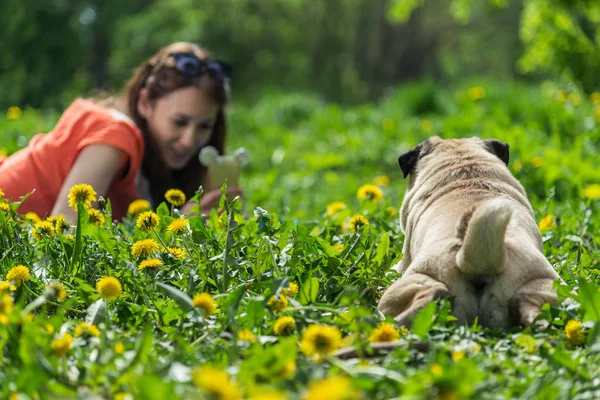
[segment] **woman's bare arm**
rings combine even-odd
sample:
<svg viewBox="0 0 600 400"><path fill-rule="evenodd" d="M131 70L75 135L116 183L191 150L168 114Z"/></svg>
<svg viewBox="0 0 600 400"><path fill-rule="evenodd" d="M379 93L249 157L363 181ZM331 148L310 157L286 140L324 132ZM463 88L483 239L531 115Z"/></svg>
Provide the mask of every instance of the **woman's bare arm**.
<svg viewBox="0 0 600 400"><path fill-rule="evenodd" d="M103 144L94 144L86 147L81 151L77 158L60 190L58 197L50 215L57 216L64 213L66 219L72 222L76 221L76 212L68 206L68 194L71 187L77 184L84 183L91 185L99 196L105 196L112 182L122 176L125 171L128 159L125 152L115 147Z"/></svg>

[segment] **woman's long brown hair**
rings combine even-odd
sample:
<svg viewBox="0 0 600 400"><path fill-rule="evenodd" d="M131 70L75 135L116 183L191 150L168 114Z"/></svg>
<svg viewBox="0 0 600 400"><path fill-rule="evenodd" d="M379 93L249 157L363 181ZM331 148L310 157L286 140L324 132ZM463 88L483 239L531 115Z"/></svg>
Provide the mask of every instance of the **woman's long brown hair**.
<svg viewBox="0 0 600 400"><path fill-rule="evenodd" d="M189 163L182 170L173 170L168 168L162 160L150 132L147 122L138 111L138 102L141 89L147 88L151 104L160 98L178 89L195 86L207 93L219 106L217 117L210 140L208 144L217 148L220 154L224 154L226 135L226 122L223 108L229 99L229 91L228 82L213 78L210 74L203 74L194 78L190 78L181 74L175 68L167 67L162 67L153 73L154 66L170 53L182 52L190 53L203 60L212 58L210 54L194 44L185 42L177 42L162 49L138 68L128 82L119 102L124 112L132 118L141 131L144 137L145 147L142 165L142 173L149 182L151 199L155 207L164 200L164 194L168 189L175 188L182 190L189 199L197 191L200 185L205 184L206 168L199 163L198 154L194 155Z"/></svg>

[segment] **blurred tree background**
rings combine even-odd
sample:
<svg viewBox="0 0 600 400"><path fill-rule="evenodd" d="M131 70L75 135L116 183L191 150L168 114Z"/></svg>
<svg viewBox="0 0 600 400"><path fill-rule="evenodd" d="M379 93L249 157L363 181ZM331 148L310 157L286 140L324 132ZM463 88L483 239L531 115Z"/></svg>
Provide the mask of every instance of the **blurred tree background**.
<svg viewBox="0 0 600 400"><path fill-rule="evenodd" d="M131 0L124 2L101 0L3 0L0 4L0 34L2 50L0 54L0 106L63 107L76 96L89 94L96 89L118 91L136 66L161 47L173 41L193 41L210 50L216 57L230 62L234 67L233 88L237 98L252 98L272 89L316 92L329 100L346 103L356 103L377 99L397 84L425 77L442 83L466 76L487 75L508 79L551 79L577 83L588 93L600 87L600 3L596 0L338 0Z"/></svg>

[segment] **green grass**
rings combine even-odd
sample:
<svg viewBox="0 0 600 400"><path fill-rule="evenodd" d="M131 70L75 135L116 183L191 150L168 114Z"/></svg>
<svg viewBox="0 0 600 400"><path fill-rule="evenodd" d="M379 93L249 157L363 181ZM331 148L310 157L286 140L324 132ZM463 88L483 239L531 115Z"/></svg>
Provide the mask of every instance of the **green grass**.
<svg viewBox="0 0 600 400"><path fill-rule="evenodd" d="M251 105L233 104L230 110L230 149L246 146L252 159L242 178L248 217L243 218L239 201L227 206L224 216L211 215L207 222L190 217L190 231L177 236L166 229L177 213L164 204L158 207L159 226L148 232L135 228L133 217L118 226L92 224L82 212L73 239L54 232L37 240L31 235L32 223L12 210L0 213L0 281L16 265L28 266L32 277L10 295L16 305L0 323L0 399L18 392L24 398L112 398L118 393L130 393L135 399L194 398L211 391L204 380L200 389L189 381L193 370L210 383L219 382L219 373L207 369L207 365L227 370L246 398L270 388L292 399L305 397L309 386L329 376L341 377L319 392L325 398L333 398L334 388L371 399L408 398L509 398L582 399L600 396L600 279L599 202L588 189L600 181L597 157L600 144L599 111L584 95L549 82L536 86L476 79L450 88L438 88L429 81L399 88L377 104L351 108L326 103L312 95L274 93ZM447 301L430 306L419 315L413 330L402 332L402 345L377 357L370 349L369 336L381 321L375 309L379 296L399 275L388 268L401 258L402 232L391 208L399 208L405 187L397 162L398 155L432 134L446 138L476 136L504 140L511 145L511 170L526 188L539 222L544 216L552 224L542 230L545 254L571 288L579 289L574 301L543 309L542 317L551 323L542 333L520 328L504 331L456 326ZM33 133L49 131L60 115L55 111L26 110L19 119L0 119L0 147L10 154L26 144ZM343 347L355 347L363 357L344 359L329 356L317 361L301 352L302 337L311 323L332 326L341 331ZM132 243L146 238L187 249L186 259L178 260L161 251L155 255L165 264L155 270L137 270L141 261L131 254ZM52 342L69 333L82 321L94 322L101 334L76 336L63 358L53 351ZM381 202L360 201L356 195L359 187L382 175L389 177ZM115 301L102 301L95 287L101 276L115 276L122 284L123 292ZM273 312L268 303L293 281L299 285L300 293L289 297L285 311ZM217 313L207 318L190 300L200 292L210 292L218 305ZM583 323L584 343L576 346L565 335L565 324L572 319ZM290 337L276 336L274 322L281 316L293 316L297 327ZM346 226L351 215L361 213L370 221L368 227L352 233ZM67 298L61 303L46 286L58 280L67 290ZM340 200L347 207L333 215L327 215L326 206ZM257 342L237 341L240 330L251 330ZM478 86L485 89L484 98L475 100L467 89ZM294 363L296 370L286 375L281 369ZM572 94L562 103L560 88Z"/></svg>

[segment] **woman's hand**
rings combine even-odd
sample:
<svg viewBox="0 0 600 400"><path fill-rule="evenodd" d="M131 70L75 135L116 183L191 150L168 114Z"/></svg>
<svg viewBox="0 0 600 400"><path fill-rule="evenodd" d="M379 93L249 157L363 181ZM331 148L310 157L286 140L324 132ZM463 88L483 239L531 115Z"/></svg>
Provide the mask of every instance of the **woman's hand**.
<svg viewBox="0 0 600 400"><path fill-rule="evenodd" d="M201 212L204 216L210 214L211 209L218 208L221 196L221 189L214 189L210 191L203 194L200 200L200 204ZM235 187L237 188L227 188L226 192L228 201L232 201L236 196L242 196L243 192L241 188ZM196 202L188 201L181 209L182 214L191 215L190 210L198 204Z"/></svg>

